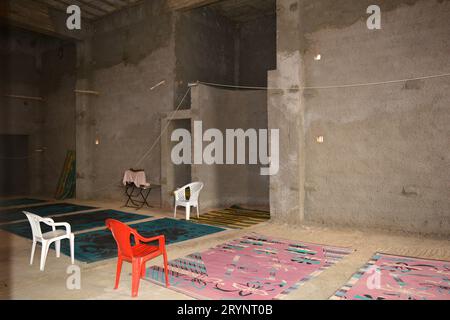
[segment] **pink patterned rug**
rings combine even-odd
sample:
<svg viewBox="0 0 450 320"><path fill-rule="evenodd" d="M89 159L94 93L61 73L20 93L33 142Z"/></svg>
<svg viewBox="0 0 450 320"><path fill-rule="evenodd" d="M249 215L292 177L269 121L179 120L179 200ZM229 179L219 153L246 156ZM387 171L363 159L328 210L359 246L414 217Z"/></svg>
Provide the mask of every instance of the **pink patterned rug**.
<svg viewBox="0 0 450 320"><path fill-rule="evenodd" d="M250 300L280 299L305 282L320 274L323 270L331 266L353 251L347 248L296 242L288 240L276 239L257 234L251 234L200 253L195 253L169 262L169 274L171 289L178 291L198 299L246 299ZM147 269L146 279L164 285L164 268L154 266Z"/></svg>
<svg viewBox="0 0 450 320"><path fill-rule="evenodd" d="M450 300L450 261L431 260L390 255L377 253L373 258L350 279L348 283L334 294L331 299L336 300L340 299L357 300Z"/></svg>

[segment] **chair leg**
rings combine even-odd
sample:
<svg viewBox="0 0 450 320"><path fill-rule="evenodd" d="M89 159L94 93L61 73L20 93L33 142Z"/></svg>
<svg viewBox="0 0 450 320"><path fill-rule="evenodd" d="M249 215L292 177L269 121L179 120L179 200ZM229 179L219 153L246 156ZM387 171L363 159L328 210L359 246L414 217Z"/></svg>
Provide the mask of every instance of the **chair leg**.
<svg viewBox="0 0 450 320"><path fill-rule="evenodd" d="M56 243L55 244L56 256L58 259L60 256L60 251L61 241L59 240L54 242Z"/></svg>
<svg viewBox="0 0 450 320"><path fill-rule="evenodd" d="M75 238L74 234L71 234L69 239L70 243L70 248L71 258L71 262L73 266L74 263L74 238Z"/></svg>
<svg viewBox="0 0 450 320"><path fill-rule="evenodd" d="M40 270L43 271L44 271L46 259L50 243L46 241L43 241L42 244L41 256L40 265Z"/></svg>
<svg viewBox="0 0 450 320"><path fill-rule="evenodd" d="M199 210L199 206L198 203L196 208L197 210L197 218L200 218Z"/></svg>
<svg viewBox="0 0 450 320"><path fill-rule="evenodd" d="M165 279L166 287L169 288L170 286L169 280L168 267L168 263L167 254L165 249L164 247L163 254L164 265Z"/></svg>
<svg viewBox="0 0 450 320"><path fill-rule="evenodd" d="M141 278L141 261L138 259L133 259L132 264L132 297L136 297L138 294L140 278Z"/></svg>
<svg viewBox="0 0 450 320"><path fill-rule="evenodd" d="M175 206L174 211L174 218L176 218L177 208L176 204Z"/></svg>
<svg viewBox="0 0 450 320"><path fill-rule="evenodd" d="M141 269L141 278L145 278L146 270L146 263L144 262L142 262Z"/></svg>
<svg viewBox="0 0 450 320"><path fill-rule="evenodd" d="M115 285L114 289L116 289L118 288L120 279L122 266L123 262L121 258L119 256L118 258L117 264L116 277Z"/></svg>
<svg viewBox="0 0 450 320"><path fill-rule="evenodd" d="M36 240L33 239L32 250L31 252L30 265L34 264L33 263L34 256L35 252L36 244Z"/></svg>
<svg viewBox="0 0 450 320"><path fill-rule="evenodd" d="M187 205L186 208L186 220L189 221L190 219L190 205Z"/></svg>

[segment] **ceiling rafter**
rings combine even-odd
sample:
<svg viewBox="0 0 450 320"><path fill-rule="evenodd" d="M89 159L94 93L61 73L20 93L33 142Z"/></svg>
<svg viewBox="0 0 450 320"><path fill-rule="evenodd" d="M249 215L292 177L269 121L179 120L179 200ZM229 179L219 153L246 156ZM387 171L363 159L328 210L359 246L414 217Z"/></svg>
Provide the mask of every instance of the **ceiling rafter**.
<svg viewBox="0 0 450 320"><path fill-rule="evenodd" d="M79 6L82 12L87 12L93 15L97 18L100 17L108 12L102 9L97 8L77 0L54 0L60 2L66 6L75 5Z"/></svg>
<svg viewBox="0 0 450 320"><path fill-rule="evenodd" d="M189 10L213 4L221 1L223 0L167 0L168 6L170 9L175 10L183 11L184 10Z"/></svg>
<svg viewBox="0 0 450 320"><path fill-rule="evenodd" d="M44 4L52 8L62 12L66 13L67 8L68 6L67 4L57 0L34 0L36 1ZM88 12L82 12L82 17L87 19L90 20L91 20L97 17L96 16Z"/></svg>
<svg viewBox="0 0 450 320"><path fill-rule="evenodd" d="M113 6L106 1L105 0L101 1L82 0L78 0L81 4L95 9L101 11L105 13L110 13L116 10L118 9L114 6ZM73 0L69 0L71 1Z"/></svg>

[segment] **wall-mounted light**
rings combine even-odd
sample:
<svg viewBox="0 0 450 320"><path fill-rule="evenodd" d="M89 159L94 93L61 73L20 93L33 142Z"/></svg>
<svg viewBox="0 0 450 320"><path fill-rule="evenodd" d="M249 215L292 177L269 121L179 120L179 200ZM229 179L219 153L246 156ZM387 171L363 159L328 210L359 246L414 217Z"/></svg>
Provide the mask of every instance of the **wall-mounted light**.
<svg viewBox="0 0 450 320"><path fill-rule="evenodd" d="M317 136L316 138L316 142L321 144L324 143L324 136Z"/></svg>
<svg viewBox="0 0 450 320"><path fill-rule="evenodd" d="M314 56L314 60L316 61L320 61L321 59L321 54L318 54Z"/></svg>
<svg viewBox="0 0 450 320"><path fill-rule="evenodd" d="M95 141L95 145L99 145L100 143L98 137Z"/></svg>

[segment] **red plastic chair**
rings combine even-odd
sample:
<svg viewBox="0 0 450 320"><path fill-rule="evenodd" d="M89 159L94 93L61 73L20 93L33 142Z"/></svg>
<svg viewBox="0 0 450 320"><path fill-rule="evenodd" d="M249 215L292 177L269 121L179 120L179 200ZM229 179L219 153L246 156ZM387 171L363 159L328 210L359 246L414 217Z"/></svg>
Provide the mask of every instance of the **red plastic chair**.
<svg viewBox="0 0 450 320"><path fill-rule="evenodd" d="M136 230L121 222L113 219L106 219L106 225L111 231L118 247L118 258L116 280L114 289L118 288L122 266L122 262L125 261L132 263L132 297L136 297L138 293L140 278L145 276L146 267L145 266L146 262L160 255L163 255L164 263L166 287L169 287L168 269L167 262L167 255L165 247L165 239L164 235L150 238L145 238L139 234ZM159 246L144 244L144 243L153 242L159 240ZM131 235L134 237L135 245L131 246Z"/></svg>

